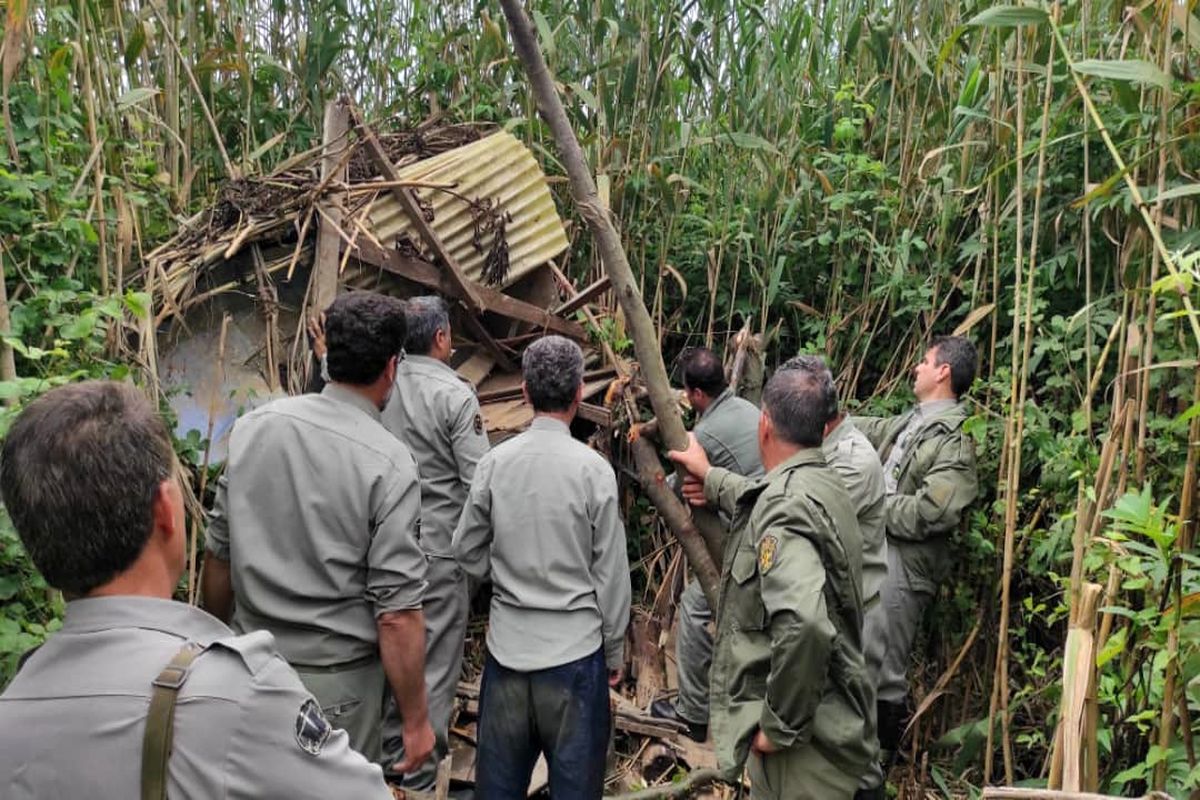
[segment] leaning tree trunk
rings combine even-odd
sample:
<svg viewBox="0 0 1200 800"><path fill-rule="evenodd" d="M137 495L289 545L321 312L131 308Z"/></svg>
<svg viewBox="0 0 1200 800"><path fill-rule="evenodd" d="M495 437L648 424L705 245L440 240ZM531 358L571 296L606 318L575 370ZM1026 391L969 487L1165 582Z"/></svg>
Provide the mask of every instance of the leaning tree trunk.
<svg viewBox="0 0 1200 800"><path fill-rule="evenodd" d="M653 323L639 291L616 229L599 200L595 184L581 148L571 127L538 44L534 27L519 0L500 0L516 51L524 67L541 114L552 132L568 175L573 199L596 240L602 263L626 318L627 329L645 380L664 444L671 449L683 449L688 443L680 412L669 382ZM653 491L650 497L679 540L712 608L716 607L718 580L717 567L696 527L682 524L690 518L681 500L672 492ZM661 468L657 480L643 470L644 461L638 463L643 485L661 482ZM697 514L697 525L717 524L714 516Z"/></svg>

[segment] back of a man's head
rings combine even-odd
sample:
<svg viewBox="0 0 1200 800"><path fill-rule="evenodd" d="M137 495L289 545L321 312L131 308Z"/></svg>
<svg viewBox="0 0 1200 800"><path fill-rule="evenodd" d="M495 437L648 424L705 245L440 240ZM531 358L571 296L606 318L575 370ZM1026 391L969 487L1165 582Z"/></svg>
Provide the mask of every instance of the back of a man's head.
<svg viewBox="0 0 1200 800"><path fill-rule="evenodd" d="M406 302L406 313L407 335L404 346L408 353L416 355L427 355L432 350L437 332L440 330L448 332L450 327L449 315L446 303L436 295L413 297Z"/></svg>
<svg viewBox="0 0 1200 800"><path fill-rule="evenodd" d="M582 382L584 363L582 352L576 343L564 337L553 335L548 335L532 343L525 351L522 358L522 371L526 392L535 411L542 412L563 412L569 409Z"/></svg>
<svg viewBox="0 0 1200 800"><path fill-rule="evenodd" d="M710 349L701 347L688 350L682 357L683 376L683 384L686 389L696 389L711 398L717 398L727 387L723 366L719 357Z"/></svg>
<svg viewBox="0 0 1200 800"><path fill-rule="evenodd" d="M822 443L825 424L837 414L837 395L831 373L823 360L815 356L797 356L782 364L767 383L762 398L762 407L769 417L777 435L781 440L798 447L815 447Z"/></svg>
<svg viewBox="0 0 1200 800"><path fill-rule="evenodd" d="M978 357L976 347L968 338L961 336L942 336L932 340L929 348L935 351L935 363L940 366L944 364L950 366L951 388L956 397L960 397L971 387L976 373Z"/></svg>
<svg viewBox="0 0 1200 800"><path fill-rule="evenodd" d="M325 312L325 331L327 351L327 367L330 378L336 382L360 386L371 385L382 375L390 359L400 353L404 345L407 329L403 303L399 299L384 295L366 292L352 292L338 296Z"/></svg>
<svg viewBox="0 0 1200 800"><path fill-rule="evenodd" d="M153 506L161 483L170 477L175 463L171 440L162 418L147 399L133 386L119 382L93 381L51 389L24 409L10 428L0 454L0 489L8 514L35 565L49 584L71 595L85 595L130 567L141 553L153 528Z"/></svg>

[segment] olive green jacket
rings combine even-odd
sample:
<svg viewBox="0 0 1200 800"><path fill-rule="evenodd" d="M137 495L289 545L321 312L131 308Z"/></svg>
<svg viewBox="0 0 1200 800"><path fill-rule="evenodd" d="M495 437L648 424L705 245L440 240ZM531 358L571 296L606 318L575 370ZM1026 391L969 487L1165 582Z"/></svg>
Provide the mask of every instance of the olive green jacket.
<svg viewBox="0 0 1200 800"><path fill-rule="evenodd" d="M812 747L849 775L861 775L875 751L872 698L862 654L861 540L855 512L841 479L827 465L819 448L804 449L758 480L713 467L705 481L706 497L732 518L731 537L725 550L718 621L711 672L711 721L718 761L727 777L736 778L744 765L754 733L760 729L782 752L802 755Z"/></svg>
<svg viewBox="0 0 1200 800"><path fill-rule="evenodd" d="M896 492L886 498L886 525L889 547L897 549L911 587L916 591L934 592L948 570L952 554L946 540L958 526L965 510L977 497L978 491L974 440L961 429L968 416L966 404L959 402L946 410L933 415L913 437L896 469ZM892 447L914 414L915 409L902 415L888 418L854 417L854 423L878 450L881 462L886 463Z"/></svg>

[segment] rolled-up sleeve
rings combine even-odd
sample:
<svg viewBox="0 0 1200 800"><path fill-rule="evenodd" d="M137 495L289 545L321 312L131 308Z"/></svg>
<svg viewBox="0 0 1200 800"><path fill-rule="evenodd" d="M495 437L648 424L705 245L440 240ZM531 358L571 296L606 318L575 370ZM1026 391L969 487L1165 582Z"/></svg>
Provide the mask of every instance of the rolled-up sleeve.
<svg viewBox="0 0 1200 800"><path fill-rule="evenodd" d="M230 550L228 516L227 510L228 498L227 480L224 472L218 479L216 494L213 508L208 514L208 522L205 539L205 549L216 558L226 562L230 561Z"/></svg>
<svg viewBox="0 0 1200 800"><path fill-rule="evenodd" d="M625 636L629 621L631 598L631 579L628 560L625 528L619 513L618 489L613 471L606 467L598 470L592 485L593 496L589 504L592 515L592 570L597 600L602 619L603 643L607 667L613 671L623 666Z"/></svg>
<svg viewBox="0 0 1200 800"><path fill-rule="evenodd" d="M490 573L490 550L493 534L491 515L491 488L490 484L493 462L489 452L481 459L476 470L466 504L452 538L452 552L460 567L468 574L479 580L486 580Z"/></svg>
<svg viewBox="0 0 1200 800"><path fill-rule="evenodd" d="M419 482L415 463L402 465L377 479L375 489L372 493L372 518L375 523L367 553L367 574L366 595L377 617L385 613L421 608L426 587L427 559L419 543L419 533L421 506Z"/></svg>

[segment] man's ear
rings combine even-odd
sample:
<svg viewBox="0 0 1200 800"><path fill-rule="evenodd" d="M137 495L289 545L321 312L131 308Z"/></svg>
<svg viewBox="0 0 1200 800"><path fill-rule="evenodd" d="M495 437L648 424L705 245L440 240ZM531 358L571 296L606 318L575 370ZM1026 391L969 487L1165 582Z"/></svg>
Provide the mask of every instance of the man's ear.
<svg viewBox="0 0 1200 800"><path fill-rule="evenodd" d="M524 402L528 405L533 406L529 396L528 389L526 383L522 380L521 387L521 391Z"/></svg>
<svg viewBox="0 0 1200 800"><path fill-rule="evenodd" d="M166 544L173 545L177 541L181 549L186 539L186 529L183 496L178 481L174 476L159 482L152 505L152 517L154 533L163 537Z"/></svg>
<svg viewBox="0 0 1200 800"><path fill-rule="evenodd" d="M573 403L577 406L582 403L584 385L582 381L577 387L575 393Z"/></svg>

